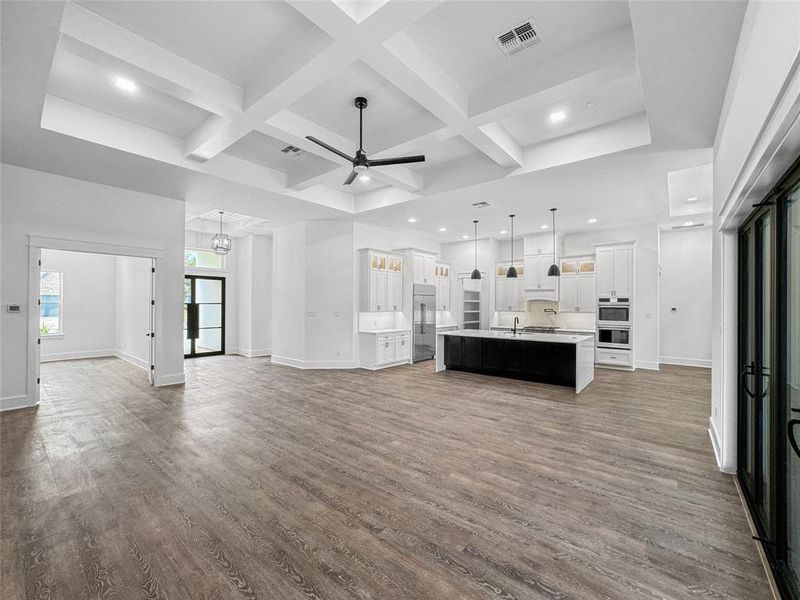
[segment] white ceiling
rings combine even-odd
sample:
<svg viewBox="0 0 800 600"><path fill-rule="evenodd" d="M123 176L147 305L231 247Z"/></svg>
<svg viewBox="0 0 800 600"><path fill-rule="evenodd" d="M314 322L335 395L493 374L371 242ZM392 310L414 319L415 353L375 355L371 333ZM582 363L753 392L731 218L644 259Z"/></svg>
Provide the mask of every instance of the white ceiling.
<svg viewBox="0 0 800 600"><path fill-rule="evenodd" d="M590 214L609 224L667 220L672 209L668 174L708 164L745 2L489 2L390 1L381 3L301 2L186 2L96 2L0 3L2 111L0 142L4 162L184 200L208 211L216 207L268 221L267 228L303 219L354 219L393 229L407 227L411 213L420 220L412 230L442 241L455 241L475 217L470 203L483 198L494 203L479 216L489 230L499 230L509 211L520 214L518 231L537 230L550 205L559 206L559 226L581 229ZM371 169L371 181L342 186L350 167L345 161L304 139L312 134L350 154L358 144L358 113L351 103L355 95L367 95L364 145L370 157L425 153L426 163ZM540 31L542 42L509 58L494 43L495 35L529 16ZM138 93L125 94L112 85L118 74L137 82ZM678 196L703 182L684 177ZM290 158L279 150L291 144L306 151ZM567 118L554 125L548 116L561 109ZM187 159L191 155L209 158L204 164Z"/></svg>

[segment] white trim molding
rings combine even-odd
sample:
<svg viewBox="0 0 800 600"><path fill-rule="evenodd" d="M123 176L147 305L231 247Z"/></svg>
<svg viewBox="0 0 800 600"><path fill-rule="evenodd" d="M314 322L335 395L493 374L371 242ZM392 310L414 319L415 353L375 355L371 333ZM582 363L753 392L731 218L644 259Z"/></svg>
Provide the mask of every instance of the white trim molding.
<svg viewBox="0 0 800 600"><path fill-rule="evenodd" d="M100 350L91 350L56 353L42 354L40 360L42 362L52 362L96 358L113 357L118 354L112 349L102 349Z"/></svg>
<svg viewBox="0 0 800 600"><path fill-rule="evenodd" d="M271 363L302 369L352 369L359 368L357 361L307 361L286 357L272 355Z"/></svg>
<svg viewBox="0 0 800 600"><path fill-rule="evenodd" d="M659 362L655 361L650 361L634 360L634 367L637 369L653 370L657 371L660 370Z"/></svg>
<svg viewBox="0 0 800 600"><path fill-rule="evenodd" d="M38 403L30 398L26 395L18 395L16 396L12 396L0 398L0 412L16 410L24 408L30 408L38 406Z"/></svg>
<svg viewBox="0 0 800 600"><path fill-rule="evenodd" d="M710 369L712 367L712 363L711 359L690 358L678 357L672 357L662 356L660 360L661 364L706 368Z"/></svg>
<svg viewBox="0 0 800 600"><path fill-rule="evenodd" d="M271 348L250 350L238 348L234 348L227 352L227 354L231 354L240 355L245 357L252 358L271 356L272 352Z"/></svg>
<svg viewBox="0 0 800 600"><path fill-rule="evenodd" d="M137 357L129 353L125 352L121 350L115 350L113 354L118 358L127 362L137 367L145 370L149 369L148 361Z"/></svg>
<svg viewBox="0 0 800 600"><path fill-rule="evenodd" d="M85 252L97 254L105 254L149 258L161 258L165 255L163 249L99 242L28 235L28 246L58 250Z"/></svg>
<svg viewBox="0 0 800 600"><path fill-rule="evenodd" d="M156 374L154 386L158 387L168 386L175 385L180 385L185 383L185 375L183 371L179 373L161 375Z"/></svg>

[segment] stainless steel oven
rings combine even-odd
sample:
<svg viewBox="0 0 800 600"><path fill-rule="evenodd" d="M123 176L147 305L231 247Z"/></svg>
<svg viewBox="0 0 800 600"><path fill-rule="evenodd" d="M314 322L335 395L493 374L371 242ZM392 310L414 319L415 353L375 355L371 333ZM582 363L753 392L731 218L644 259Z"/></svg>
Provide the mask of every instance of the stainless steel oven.
<svg viewBox="0 0 800 600"><path fill-rule="evenodd" d="M603 348L622 349L631 349L632 345L632 331L630 327L616 326L601 326L597 327L597 347Z"/></svg>
<svg viewBox="0 0 800 600"><path fill-rule="evenodd" d="M625 325L630 326L632 321L632 312L630 303L616 302L603 302L601 298L598 304L597 322L599 326L606 325L612 326L619 325Z"/></svg>

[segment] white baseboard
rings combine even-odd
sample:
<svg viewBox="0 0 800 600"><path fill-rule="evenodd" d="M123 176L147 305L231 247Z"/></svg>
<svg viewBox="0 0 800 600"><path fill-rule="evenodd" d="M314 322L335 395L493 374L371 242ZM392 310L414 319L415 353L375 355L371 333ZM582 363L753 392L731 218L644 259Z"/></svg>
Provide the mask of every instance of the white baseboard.
<svg viewBox="0 0 800 600"><path fill-rule="evenodd" d="M230 354L234 354L244 356L250 358L270 356L272 353L271 347L270 349L259 349L251 350L235 348L226 353Z"/></svg>
<svg viewBox="0 0 800 600"><path fill-rule="evenodd" d="M656 370L656 371L660 370L658 362L654 361L646 361L636 360L635 363L635 369Z"/></svg>
<svg viewBox="0 0 800 600"><path fill-rule="evenodd" d="M95 350L79 351L56 353L42 354L39 362L50 362L95 358L112 357L116 355L115 349L105 349L103 350Z"/></svg>
<svg viewBox="0 0 800 600"><path fill-rule="evenodd" d="M115 356L135 366L145 370L149 370L149 365L148 361L139 358L133 355L126 352L117 349L114 353Z"/></svg>
<svg viewBox="0 0 800 600"><path fill-rule="evenodd" d="M16 396L12 396L0 398L0 412L32 407L37 405L26 395L18 395Z"/></svg>
<svg viewBox="0 0 800 600"><path fill-rule="evenodd" d="M722 467L721 450L715 426L711 417L709 417L708 433L710 439L717 464L721 471Z"/></svg>
<svg viewBox="0 0 800 600"><path fill-rule="evenodd" d="M687 366L707 368L711 368L713 362L709 359L701 359L677 357L668 357L662 356L660 360L661 364L666 364L682 366Z"/></svg>
<svg viewBox="0 0 800 600"><path fill-rule="evenodd" d="M185 375L183 371L179 373L160 375L157 374L155 377L155 386L157 387L174 385L185 384Z"/></svg>
<svg viewBox="0 0 800 600"><path fill-rule="evenodd" d="M358 368L357 361L307 361L286 357L272 355L271 362L277 364L302 369L351 369Z"/></svg>

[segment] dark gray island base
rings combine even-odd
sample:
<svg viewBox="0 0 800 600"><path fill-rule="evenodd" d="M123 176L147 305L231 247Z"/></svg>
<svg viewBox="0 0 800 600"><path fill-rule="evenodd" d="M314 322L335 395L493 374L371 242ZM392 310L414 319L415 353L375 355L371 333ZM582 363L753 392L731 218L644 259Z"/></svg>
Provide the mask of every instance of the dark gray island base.
<svg viewBox="0 0 800 600"><path fill-rule="evenodd" d="M488 332L471 330L440 333L437 346L437 370L458 370L576 388L576 392L583 389L593 378L593 338L589 336L577 336L562 334L523 334L514 335L507 332Z"/></svg>

